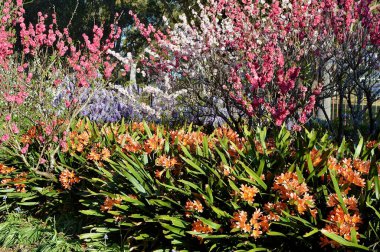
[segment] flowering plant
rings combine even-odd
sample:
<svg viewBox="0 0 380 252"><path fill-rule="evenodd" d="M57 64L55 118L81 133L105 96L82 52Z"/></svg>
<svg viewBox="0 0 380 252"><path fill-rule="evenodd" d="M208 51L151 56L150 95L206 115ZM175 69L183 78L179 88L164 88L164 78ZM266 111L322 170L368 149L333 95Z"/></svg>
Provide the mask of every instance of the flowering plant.
<svg viewBox="0 0 380 252"><path fill-rule="evenodd" d="M339 147L331 143L327 136L307 131L293 137L285 128L271 137L267 137L266 129L253 132L246 130L243 136L226 127L217 128L211 135L190 128L175 130L143 123L134 123L129 125L115 124L92 130L90 125L82 131L76 127L72 143L82 143L84 148L75 144L69 149L70 155L84 157L96 167L91 169L98 174L99 178L91 177L88 192L91 199L82 199L84 207L83 214L96 215L126 231L135 238L128 241L128 246L133 248L166 249L209 249L214 248L225 250L244 249L271 249L275 248L286 251L290 249L349 248L366 250L371 247L376 247L376 231L380 222L377 209L379 202L379 166L376 157L379 151L377 144L365 146L363 140L355 148L349 147L344 143ZM114 227L101 221L92 231L106 227L110 229ZM84 133L90 137L86 140L73 140ZM82 238L88 241L94 240L90 234L82 234ZM370 220L375 230L365 228ZM295 145L300 149L296 153Z"/></svg>
<svg viewBox="0 0 380 252"><path fill-rule="evenodd" d="M115 39L119 37L121 30L115 25L110 26L112 31L108 38L104 38L103 27L94 26L92 38L85 34L83 35L84 43L77 43L70 38L70 34L68 28L60 29L57 25L57 21L54 13L50 16L38 12L38 24L25 24L24 14L25 12L22 1L5 0L0 5L0 53L0 77L1 81L0 90L1 95L0 106L0 144L12 152L28 167L34 172L51 179L55 179L51 171L57 168L55 159L59 149L65 146L66 133L72 120L76 117L86 104L92 95L93 90L105 85L106 81L111 77L115 64L105 57L108 50L113 48ZM35 153L29 153L28 149L35 139L38 144L38 150L34 149ZM80 93L87 89L88 97L79 102ZM35 129L27 133L28 137L20 137L34 125ZM64 83L68 76L73 76L70 83ZM65 93L60 99L56 99L59 93ZM47 24L50 18L52 23Z"/></svg>
<svg viewBox="0 0 380 252"><path fill-rule="evenodd" d="M151 25L142 24L135 13L131 13L135 20L136 26L147 40L150 47L142 61L149 77L159 83L169 76L173 90L187 89L187 96L184 102L202 117L208 114L215 114L237 130L244 117L248 123L264 123L264 118L269 117L278 126L290 119L296 122L293 127L299 130L299 124L304 124L313 111L322 88L320 72L324 72L326 65L336 44L343 44L352 37L363 35L366 42L363 47L379 47L379 12L372 8L372 1L270 1L272 2L246 0L241 2L233 0L210 0L205 6L198 2L198 11L194 11L190 22L184 14L178 23L164 31L157 30Z"/></svg>

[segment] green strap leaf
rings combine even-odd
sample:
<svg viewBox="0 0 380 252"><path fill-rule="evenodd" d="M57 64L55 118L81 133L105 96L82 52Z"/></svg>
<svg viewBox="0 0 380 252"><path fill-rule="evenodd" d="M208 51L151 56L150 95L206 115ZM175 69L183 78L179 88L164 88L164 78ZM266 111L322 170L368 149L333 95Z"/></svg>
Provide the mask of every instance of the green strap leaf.
<svg viewBox="0 0 380 252"><path fill-rule="evenodd" d="M259 177L260 176L264 173L263 172L265 164L265 160L263 159L261 159L260 162L259 168L257 173Z"/></svg>
<svg viewBox="0 0 380 252"><path fill-rule="evenodd" d="M309 237L319 232L320 231L316 228L313 229L313 230L309 232L302 236L305 238Z"/></svg>
<svg viewBox="0 0 380 252"><path fill-rule="evenodd" d="M329 169L331 180L332 180L335 192L337 194L338 200L342 208L347 215L348 211L344 202L343 199L338 183L335 176L335 172Z"/></svg>
<svg viewBox="0 0 380 252"><path fill-rule="evenodd" d="M240 190L230 178L228 181L230 186L234 191L239 192L240 192Z"/></svg>
<svg viewBox="0 0 380 252"><path fill-rule="evenodd" d="M232 218L233 216L222 210L214 206L211 206L212 210L219 216L225 217L228 218Z"/></svg>
<svg viewBox="0 0 380 252"><path fill-rule="evenodd" d="M209 154L208 139L205 135L203 138L203 153L205 158L208 158Z"/></svg>
<svg viewBox="0 0 380 252"><path fill-rule="evenodd" d="M366 205L373 210L379 219L380 219L380 212L373 207L373 206L368 203L370 202L366 202Z"/></svg>
<svg viewBox="0 0 380 252"><path fill-rule="evenodd" d="M166 223L160 223L162 227L170 231L171 232L180 236L185 236L185 234L184 229L178 227L172 226Z"/></svg>
<svg viewBox="0 0 380 252"><path fill-rule="evenodd" d="M326 230L322 229L321 232L327 237L335 241L344 246L349 247L355 248L367 251L369 251L369 248L366 247L358 244L356 244L345 239L340 236L337 235L333 233L329 232Z"/></svg>
<svg viewBox="0 0 380 252"><path fill-rule="evenodd" d="M340 156L342 156L346 148L346 141L344 136L341 144L338 150L339 157Z"/></svg>
<svg viewBox="0 0 380 252"><path fill-rule="evenodd" d="M358 144L355 150L354 158L358 158L361 152L363 147L364 141L363 137L360 135L360 139Z"/></svg>
<svg viewBox="0 0 380 252"><path fill-rule="evenodd" d="M145 130L149 138L151 138L153 135L147 123L144 121L143 124Z"/></svg>
<svg viewBox="0 0 380 252"><path fill-rule="evenodd" d="M302 223L306 226L312 228L314 228L314 226L309 222L304 219L297 216L293 216L287 212L286 211L282 211L283 214L287 216L287 217L291 219L296 220Z"/></svg>
<svg viewBox="0 0 380 252"><path fill-rule="evenodd" d="M239 162L245 170L264 190L267 190L267 186L264 182L256 173L243 163L244 162L239 161Z"/></svg>
<svg viewBox="0 0 380 252"><path fill-rule="evenodd" d="M101 214L98 212L94 210L80 210L79 212L85 215L97 216L102 217L105 215Z"/></svg>
<svg viewBox="0 0 380 252"><path fill-rule="evenodd" d="M280 232L270 231L266 233L268 234L267 235L271 236L275 236L288 237L286 235Z"/></svg>
<svg viewBox="0 0 380 252"><path fill-rule="evenodd" d="M205 175L205 173L202 168L198 166L198 165L191 160L186 158L185 157L181 155L181 158L188 164L196 170L201 174Z"/></svg>
<svg viewBox="0 0 380 252"><path fill-rule="evenodd" d="M178 182L180 182L186 185L187 185L192 188L198 192L202 193L203 195L204 193L201 189L200 187L193 183L185 180L178 180Z"/></svg>
<svg viewBox="0 0 380 252"><path fill-rule="evenodd" d="M204 234L199 232L193 231L188 231L186 232L192 235L198 236L204 239L216 239L227 238L230 236L228 235L220 235Z"/></svg>
<svg viewBox="0 0 380 252"><path fill-rule="evenodd" d="M218 230L221 226L221 225L216 223L212 221L199 216L194 216L197 218L202 221L202 222L206 224L215 230Z"/></svg>
<svg viewBox="0 0 380 252"><path fill-rule="evenodd" d="M178 187L170 185L163 183L162 183L159 181L157 181L158 184L174 191L180 192L181 193L187 196L190 196L191 195L191 191L187 191L186 189L186 191L178 188Z"/></svg>

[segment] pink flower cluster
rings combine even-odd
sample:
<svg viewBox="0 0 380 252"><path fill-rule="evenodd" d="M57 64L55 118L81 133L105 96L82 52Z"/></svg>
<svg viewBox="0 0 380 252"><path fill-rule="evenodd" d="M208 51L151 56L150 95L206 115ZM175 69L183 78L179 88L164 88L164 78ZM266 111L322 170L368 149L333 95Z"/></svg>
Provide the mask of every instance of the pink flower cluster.
<svg viewBox="0 0 380 252"><path fill-rule="evenodd" d="M144 26L135 14L131 13L135 20L136 26L149 43L150 52L148 57L141 62L149 69L148 74L165 74L171 71L176 76L191 76L196 80L202 73L201 62L217 55L230 70L228 83L223 83L223 89L230 92L231 96L245 111L251 117L269 114L276 125L280 125L289 117L297 118L300 123L304 124L313 111L323 84L315 83L315 79L310 81L310 74L301 68L308 59L328 58L327 51L321 50L327 45L331 46L337 43L343 43L354 34L367 34L368 46L379 46L380 11L371 10L372 0L343 0L279 1L275 0L270 3L257 0L209 0L206 6L199 4L200 13L194 12L194 18L190 23L185 16L181 16L181 22L163 32L157 30L150 25Z"/></svg>
<svg viewBox="0 0 380 252"><path fill-rule="evenodd" d="M36 118L28 118L37 121L44 119L44 125L54 125L50 128L46 128L46 134L48 138L41 139L44 143L50 141L58 144L64 140L60 140L54 123L58 115L53 109L49 110L51 114L47 114L48 108L52 102L49 98L56 92L64 92L66 96L62 99L63 107L74 112L73 104L79 107L79 88L85 88L92 87L112 77L116 65L108 55L108 50L113 48L116 40L120 37L121 30L116 21L110 28L110 34L105 38L103 27L94 26L92 35L83 34L84 43L73 41L68 28L59 29L55 13L49 16L40 12L38 14L38 20L37 24L25 23L23 3L21 0L5 0L0 3L0 91L2 102L2 111L8 111L6 116L0 112L0 120L4 121L5 131L0 133L1 142L6 142L13 139L20 131L21 125L14 124L11 117L20 117L28 106L41 107L33 110L42 114ZM26 154L29 144L25 143L17 149ZM15 45L18 40L22 44L16 51ZM69 77L69 83L62 84L64 79ZM70 82L74 87L69 87ZM50 24L46 21L52 20Z"/></svg>

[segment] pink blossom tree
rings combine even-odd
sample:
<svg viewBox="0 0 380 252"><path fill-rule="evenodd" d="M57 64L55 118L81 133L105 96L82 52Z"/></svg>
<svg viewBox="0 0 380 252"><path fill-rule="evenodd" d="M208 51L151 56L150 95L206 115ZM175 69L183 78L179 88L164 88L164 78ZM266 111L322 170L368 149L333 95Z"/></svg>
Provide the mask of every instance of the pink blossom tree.
<svg viewBox="0 0 380 252"><path fill-rule="evenodd" d="M343 138L344 130L344 120L353 127L354 132L358 132L360 124L366 124L369 131L361 133L374 134L375 126L375 117L372 106L379 97L379 93L376 89L376 85L380 83L379 73L380 69L380 64L378 58L380 51L379 37L380 17L380 5L374 1L345 1L341 3L335 2L330 3L330 8L335 11L331 13L331 20L332 26L330 39L326 40L325 45L320 51L318 58L324 58L327 63L322 69L322 75L326 79L320 99L333 96L337 98L339 104L337 110L338 118L338 127L333 129L340 140ZM320 104L320 108L325 113L327 121L329 122L326 109ZM344 108L344 103L348 104L348 108L345 115ZM366 113L368 116L368 121L363 117Z"/></svg>
<svg viewBox="0 0 380 252"><path fill-rule="evenodd" d="M324 70L327 62L331 57L330 53L333 46L344 42L347 38L346 33L356 33L358 26L367 28L368 46L378 46L379 40L378 13L369 11L373 1L364 0L356 1L349 0L345 1L322 0L302 1L274 1L268 2L256 0L209 0L205 6L198 2L199 12L194 11L190 22L184 15L179 23L161 32L150 25L146 26L140 22L137 16L132 13L138 28L149 44L149 53L141 61L147 69L148 76L158 82L162 81L163 76L170 76L174 90L184 88L188 89L186 100L189 104L212 107L211 111L220 114L226 122L235 128L245 120L252 123L261 123L270 121L279 126L288 120L293 121L295 129L306 122L313 111L322 88L320 72ZM228 109L227 113L222 113L223 109Z"/></svg>
<svg viewBox="0 0 380 252"><path fill-rule="evenodd" d="M84 43L77 43L70 38L70 34L67 28L62 30L58 27L55 14L51 16L52 24L47 24L48 16L38 12L38 24L25 24L24 11L22 0L7 0L0 3L0 126L0 144L9 148L28 167L35 172L45 177L54 178L50 172L57 167L55 157L58 151L66 146L66 134L72 121L85 106L86 101L79 102L79 98L84 89L93 90L106 84L109 80L116 65L107 56L107 50L114 48L114 42L120 35L121 30L115 25L111 27L112 31L107 39L103 37L103 27L94 26L93 33L90 37L84 34ZM38 152L32 155L28 153L29 141L21 138L21 134L34 125L41 129L36 136L40 146ZM61 100L55 99L59 92L65 92ZM17 43L21 44L21 51L15 50ZM70 84L66 81L70 75Z"/></svg>

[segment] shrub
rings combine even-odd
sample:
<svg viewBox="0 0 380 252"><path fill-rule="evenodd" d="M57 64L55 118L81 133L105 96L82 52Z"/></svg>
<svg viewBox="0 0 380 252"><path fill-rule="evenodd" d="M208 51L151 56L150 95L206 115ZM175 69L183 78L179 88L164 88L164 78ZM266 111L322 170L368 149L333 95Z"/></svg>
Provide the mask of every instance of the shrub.
<svg viewBox="0 0 380 252"><path fill-rule="evenodd" d="M73 41L68 28L60 29L57 25L56 17L54 13L50 16L38 12L38 24L25 24L23 2L19 0L5 0L0 5L0 77L1 81L0 90L1 95L0 106L0 144L11 152L31 170L48 179L52 179L51 171L55 169L55 161L60 145L64 144L64 132L68 129L63 127L63 122L73 120L84 107L95 90L104 86L108 79L111 79L114 65L106 56L108 49L114 48L114 40L119 37L121 30L115 25L111 25L111 31L109 37L104 37L103 27L94 26L93 34L89 35L83 34L83 43ZM28 155L28 150L30 146L28 139L22 139L19 137L33 126L39 127L39 132L34 132L39 137L38 148L34 148L35 153ZM89 97L83 101L79 102L80 95L86 90ZM63 82L70 76L71 83ZM57 98L60 93L64 93L61 99Z"/></svg>
<svg viewBox="0 0 380 252"><path fill-rule="evenodd" d="M227 127L218 128L210 135L190 126L174 130L152 124L140 123L123 124L125 123L108 124L99 128L96 124L82 120L72 126L68 139L68 148L60 156L60 185L55 183L53 187L57 189L61 187L67 194L73 195L71 211L78 212L77 200L82 203L80 212L85 215L88 232L79 236L87 242L103 242L105 235L111 240L120 242L125 246L140 250L170 249L203 250L254 250L277 249L284 251L299 249L319 250L321 246L327 249L331 248L376 249L380 224L379 206L380 188L379 181L378 142L365 143L362 138L357 146L344 142L339 146L331 142L328 137L313 130L294 134L283 128L279 131L268 132L264 129L246 130L242 137Z"/></svg>

